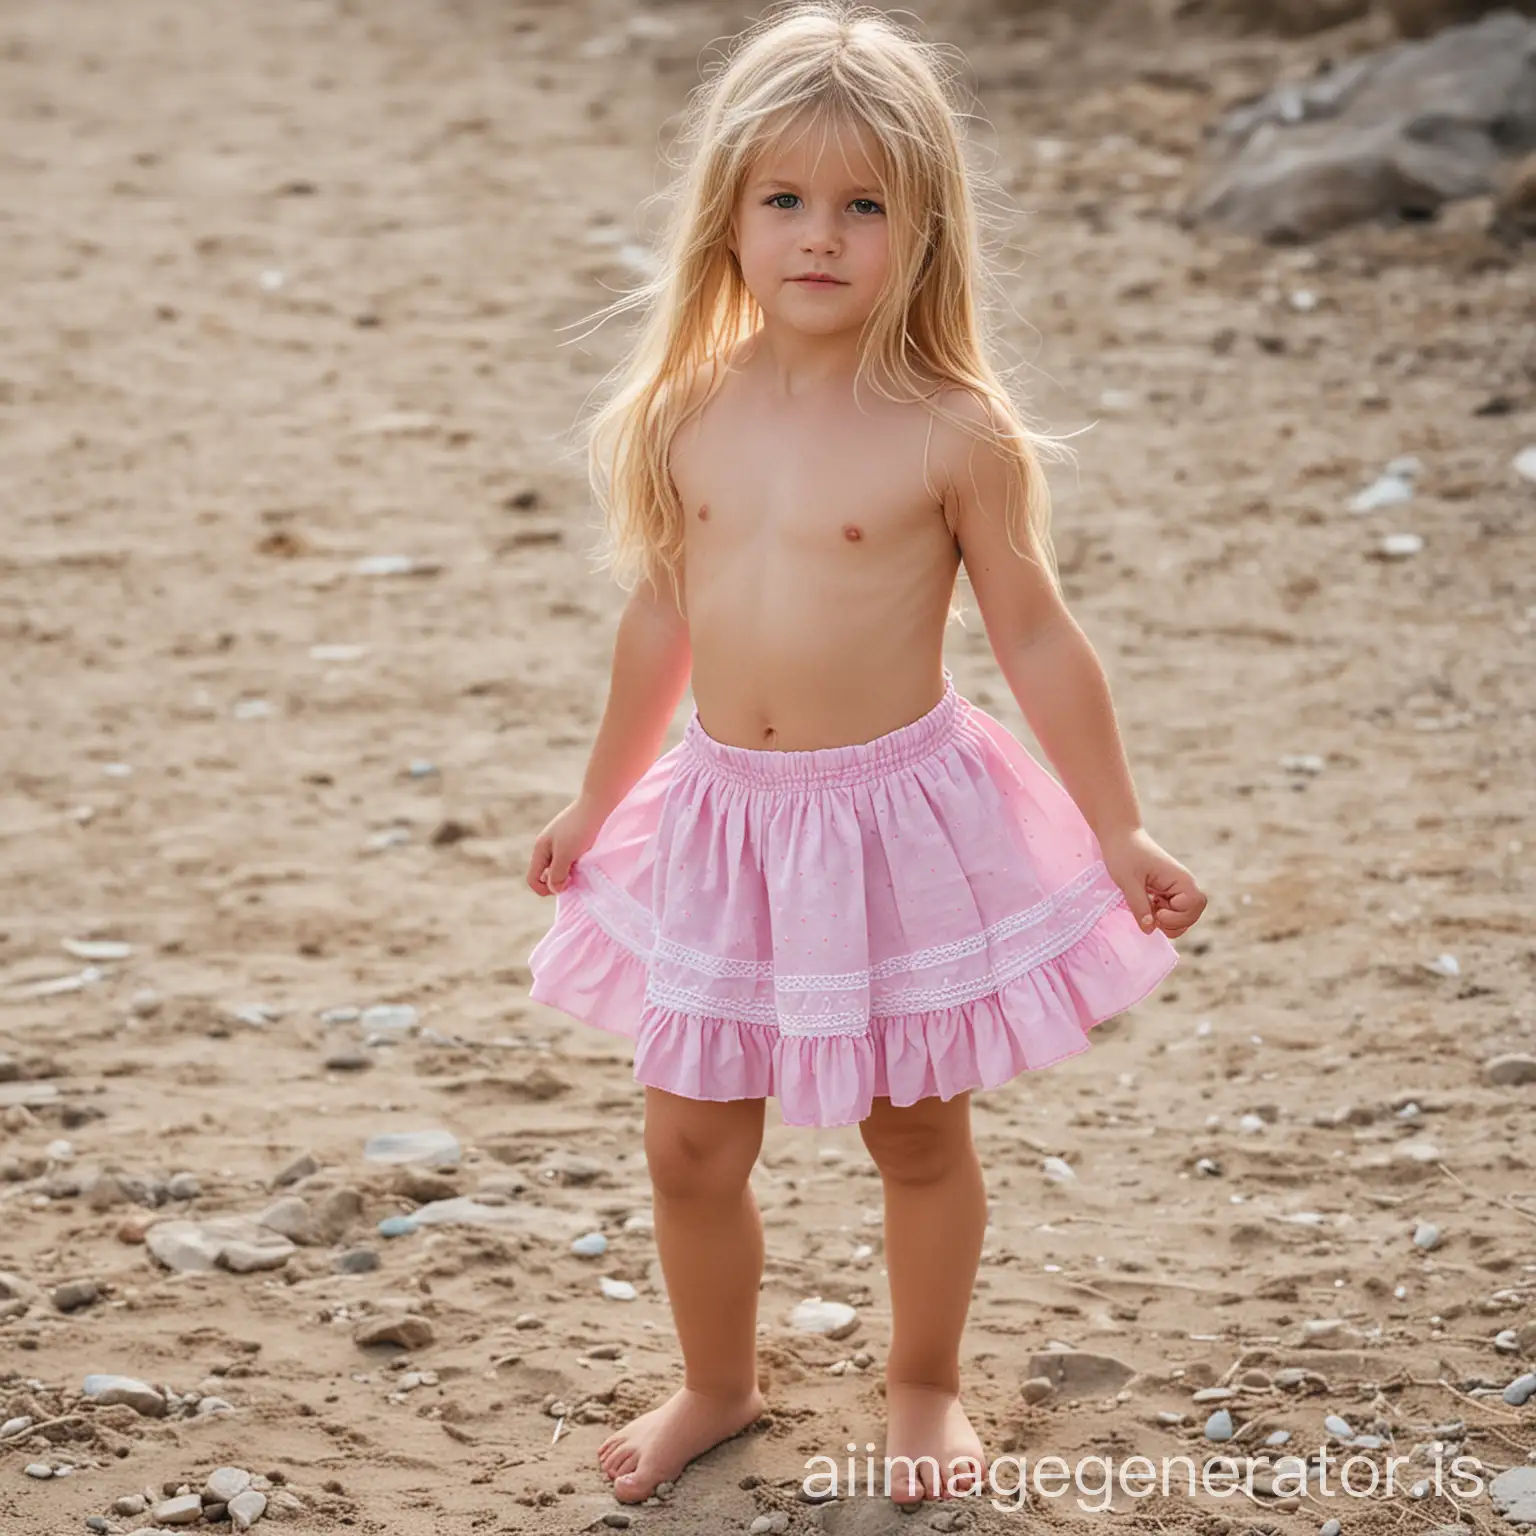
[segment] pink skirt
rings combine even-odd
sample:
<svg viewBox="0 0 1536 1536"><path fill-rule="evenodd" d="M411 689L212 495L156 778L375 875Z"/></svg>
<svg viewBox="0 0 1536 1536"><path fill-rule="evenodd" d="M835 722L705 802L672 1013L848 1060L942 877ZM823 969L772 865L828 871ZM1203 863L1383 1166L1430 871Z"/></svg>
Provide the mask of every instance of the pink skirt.
<svg viewBox="0 0 1536 1536"><path fill-rule="evenodd" d="M1175 967L1179 954L1165 934L1142 932L1103 863L1097 840L1070 796L1005 727L958 693L946 667L944 698L919 720L865 743L796 752L745 748L715 741L693 713L681 743L661 755L607 819L591 847L574 862L550 929L531 952L532 999L635 1042L634 1080L699 1101L777 1097L786 1124L828 1127L859 1123L880 1095L898 1106L990 1088L1088 1049L1087 1029L1144 999Z"/></svg>

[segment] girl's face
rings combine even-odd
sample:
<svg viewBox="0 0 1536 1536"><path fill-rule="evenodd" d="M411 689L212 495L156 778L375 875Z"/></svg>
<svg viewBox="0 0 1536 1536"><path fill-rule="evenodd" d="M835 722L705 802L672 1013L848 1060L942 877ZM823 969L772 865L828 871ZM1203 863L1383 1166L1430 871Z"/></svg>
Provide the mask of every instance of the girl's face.
<svg viewBox="0 0 1536 1536"><path fill-rule="evenodd" d="M746 284L766 316L801 332L824 336L859 327L870 314L886 279L890 257L887 213L881 189L878 143L867 129L835 128L788 133L781 144L764 152L749 171L738 199L731 248L736 252Z"/></svg>

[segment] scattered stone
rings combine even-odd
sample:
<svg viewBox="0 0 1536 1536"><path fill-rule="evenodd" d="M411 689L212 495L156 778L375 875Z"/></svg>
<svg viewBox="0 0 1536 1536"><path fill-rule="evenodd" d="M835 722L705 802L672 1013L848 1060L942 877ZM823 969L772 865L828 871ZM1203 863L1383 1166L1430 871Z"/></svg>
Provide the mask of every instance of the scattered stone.
<svg viewBox="0 0 1536 1536"><path fill-rule="evenodd" d="M590 1233L577 1238L572 1244L572 1252L581 1257L596 1257L604 1254L608 1246L607 1238L602 1233Z"/></svg>
<svg viewBox="0 0 1536 1536"><path fill-rule="evenodd" d="M160 1392L140 1380L112 1374L92 1374L85 1377L83 1385L84 1394L101 1405L126 1404L142 1417L159 1418L166 1416L167 1401Z"/></svg>
<svg viewBox="0 0 1536 1536"><path fill-rule="evenodd" d="M338 1272L346 1274L361 1274L371 1272L378 1269L380 1261L378 1253L372 1249L356 1248L342 1254L335 1260L335 1267Z"/></svg>
<svg viewBox="0 0 1536 1536"><path fill-rule="evenodd" d="M1353 514L1365 514L1412 501L1414 494L1414 483L1423 466L1417 458L1409 456L1392 461L1375 481L1351 499L1349 509Z"/></svg>
<svg viewBox="0 0 1536 1536"><path fill-rule="evenodd" d="M386 1164L415 1163L431 1166L455 1166L461 1161L462 1153L459 1142L452 1134L442 1130L426 1130L417 1132L385 1133L373 1137L365 1144L364 1157L367 1161Z"/></svg>
<svg viewBox="0 0 1536 1536"><path fill-rule="evenodd" d="M1192 1395L1191 1402L1198 1404L1228 1401L1235 1397L1236 1393L1234 1389L1225 1387L1210 1387L1197 1390Z"/></svg>
<svg viewBox="0 0 1536 1536"><path fill-rule="evenodd" d="M458 1192L450 1177L415 1166L407 1166L400 1169L392 1181L392 1190L406 1198L423 1204L448 1200L454 1198Z"/></svg>
<svg viewBox="0 0 1536 1536"><path fill-rule="evenodd" d="M835 1340L844 1338L857 1329L859 1321L856 1309L846 1303L835 1301L824 1301L819 1295L800 1302L790 1314L789 1323L795 1331L817 1334Z"/></svg>
<svg viewBox="0 0 1536 1536"><path fill-rule="evenodd" d="M609 1511L602 1516L602 1523L607 1527L617 1529L628 1529L632 1522L632 1517L622 1511Z"/></svg>
<svg viewBox="0 0 1536 1536"><path fill-rule="evenodd" d="M152 1516L159 1524L176 1526L197 1523L202 1519L202 1499L195 1493L168 1499L156 1505Z"/></svg>
<svg viewBox="0 0 1536 1536"><path fill-rule="evenodd" d="M1320 1527L1318 1536L1341 1536L1341 1522L1335 1518L1331 1518Z"/></svg>
<svg viewBox="0 0 1536 1536"><path fill-rule="evenodd" d="M18 1435L30 1428L34 1421L33 1417L28 1415L11 1418L0 1425L0 1440L5 1440Z"/></svg>
<svg viewBox="0 0 1536 1536"><path fill-rule="evenodd" d="M1031 1355L1025 1369L1028 1378L1045 1377L1066 1397L1080 1399L1101 1397L1118 1391L1135 1373L1131 1367L1112 1357L1087 1351L1065 1349L1036 1352Z"/></svg>
<svg viewBox="0 0 1536 1536"><path fill-rule="evenodd" d="M1035 1404L1046 1400L1054 1394L1055 1386L1049 1378L1042 1376L1033 1376L1023 1382L1021 1388L1021 1396L1026 1403Z"/></svg>
<svg viewBox="0 0 1536 1536"><path fill-rule="evenodd" d="M1495 1509L1511 1524L1536 1525L1536 1466L1515 1466L1493 1478L1488 1490Z"/></svg>
<svg viewBox="0 0 1536 1536"><path fill-rule="evenodd" d="M121 1516L130 1517L144 1513L147 1507L147 1502L143 1496L138 1494L121 1496L114 1502L113 1512Z"/></svg>
<svg viewBox="0 0 1536 1536"><path fill-rule="evenodd" d="M327 1070L353 1072L371 1069L375 1064L373 1058L363 1051L353 1049L335 1052L325 1058L324 1065Z"/></svg>
<svg viewBox="0 0 1536 1536"><path fill-rule="evenodd" d="M393 1215L380 1220L377 1227L379 1235L387 1239L407 1236L419 1230L420 1224L413 1215Z"/></svg>
<svg viewBox="0 0 1536 1536"><path fill-rule="evenodd" d="M1076 1171L1063 1158L1053 1156L1043 1159L1042 1170L1049 1181L1056 1183L1074 1183L1077 1179Z"/></svg>
<svg viewBox="0 0 1536 1536"><path fill-rule="evenodd" d="M620 1301L634 1301L638 1294L633 1284L625 1280L602 1276L600 1280L600 1288L603 1295L609 1299Z"/></svg>
<svg viewBox="0 0 1536 1536"><path fill-rule="evenodd" d="M55 1306L61 1313L72 1313L94 1304L101 1296L99 1284L92 1279L64 1283L54 1290L52 1299Z"/></svg>
<svg viewBox="0 0 1536 1536"><path fill-rule="evenodd" d="M1384 558L1397 559L1407 558L1422 552L1425 542L1421 535L1411 532L1400 532L1384 535L1378 545L1379 552Z"/></svg>
<svg viewBox="0 0 1536 1536"><path fill-rule="evenodd" d="M1509 11L1419 42L1403 42L1349 59L1303 83L1284 83L1259 100L1235 107L1216 128L1214 172L1185 210L1184 221L1212 223L1268 241L1310 241L1360 221L1430 215L1445 201L1492 193L1499 158L1528 145L1536 135L1536 105L1525 91L1525 60L1536 26Z"/></svg>
<svg viewBox="0 0 1536 1536"><path fill-rule="evenodd" d="M155 1223L146 1234L146 1243L153 1257L168 1269L184 1273L211 1272L221 1267L240 1273L281 1268L296 1250L291 1240L244 1217L210 1219L204 1222L170 1221Z"/></svg>
<svg viewBox="0 0 1536 1536"><path fill-rule="evenodd" d="M340 1243L363 1217L363 1200L359 1191L347 1185L325 1193L313 1212L315 1226L323 1242Z"/></svg>
<svg viewBox="0 0 1536 1536"><path fill-rule="evenodd" d="M415 1314L402 1314L366 1320L354 1330L354 1342L363 1347L384 1344L393 1344L408 1349L426 1348L434 1342L435 1334L431 1324L427 1319Z"/></svg>
<svg viewBox="0 0 1536 1536"><path fill-rule="evenodd" d="M129 1014L136 1018L148 1018L158 1013L163 1005L163 1001L157 992L148 987L135 992L129 1001Z"/></svg>
<svg viewBox="0 0 1536 1536"><path fill-rule="evenodd" d="M1350 1424L1341 1416L1334 1414L1330 1414L1325 1417L1324 1428L1331 1434L1340 1439L1349 1440L1354 1438L1355 1432Z"/></svg>
<svg viewBox="0 0 1536 1536"><path fill-rule="evenodd" d="M248 1489L252 1480L251 1474L243 1469L225 1466L218 1469L208 1477L204 1487L204 1499L210 1502L228 1505L236 1496Z"/></svg>
<svg viewBox="0 0 1536 1536"><path fill-rule="evenodd" d="M300 1196L295 1195L282 1198L256 1218L260 1226L283 1236L299 1246L314 1244L317 1236L311 1211L306 1201Z"/></svg>
<svg viewBox="0 0 1536 1536"><path fill-rule="evenodd" d="M273 1181L273 1188L287 1187L309 1177L318 1171L319 1165L311 1154L305 1153L279 1173Z"/></svg>
<svg viewBox="0 0 1536 1536"><path fill-rule="evenodd" d="M1215 1442L1224 1442L1232 1439L1235 1431L1230 1409L1222 1408L1212 1413L1207 1420L1204 1429L1205 1438Z"/></svg>
<svg viewBox="0 0 1536 1536"><path fill-rule="evenodd" d="M1440 1229L1431 1223L1421 1222L1417 1226L1413 1234L1413 1243L1415 1247L1428 1252L1440 1246L1442 1239Z"/></svg>
<svg viewBox="0 0 1536 1536"><path fill-rule="evenodd" d="M31 1463L24 1468L25 1475L40 1480L50 1479L53 1475L53 1470L51 1466L41 1463Z"/></svg>
<svg viewBox="0 0 1536 1536"><path fill-rule="evenodd" d="M201 1194L200 1181L191 1172L181 1172L172 1176L167 1185L167 1193L170 1199L177 1202L191 1201Z"/></svg>
<svg viewBox="0 0 1536 1536"><path fill-rule="evenodd" d="M1520 477L1530 483L1536 484L1536 445L1532 445L1523 449L1518 453L1513 461L1513 468Z"/></svg>
<svg viewBox="0 0 1536 1536"><path fill-rule="evenodd" d="M1516 1378L1503 1390L1503 1401L1511 1406L1522 1407L1536 1395L1536 1372L1530 1372Z"/></svg>
<svg viewBox="0 0 1536 1536"><path fill-rule="evenodd" d="M1490 1059L1483 1068L1485 1080L1489 1083L1498 1086L1517 1086L1536 1082L1536 1057L1523 1053L1508 1053Z"/></svg>
<svg viewBox="0 0 1536 1536"><path fill-rule="evenodd" d="M133 952L131 944L114 941L65 939L60 946L75 959L108 962L129 959Z"/></svg>
<svg viewBox="0 0 1536 1536"><path fill-rule="evenodd" d="M1361 1348L1364 1344L1364 1334L1343 1319L1315 1319L1306 1321L1303 1325L1302 1345L1306 1347L1335 1350Z"/></svg>
<svg viewBox="0 0 1536 1536"><path fill-rule="evenodd" d="M418 1027L419 1019L418 1011L410 1005L376 1005L368 1008L362 1012L360 1020L365 1034L392 1036L408 1035Z"/></svg>
<svg viewBox="0 0 1536 1536"><path fill-rule="evenodd" d="M236 1532L248 1531L264 1513L267 1506L267 1497L263 1492L253 1489L247 1489L228 1502L228 1515Z"/></svg>

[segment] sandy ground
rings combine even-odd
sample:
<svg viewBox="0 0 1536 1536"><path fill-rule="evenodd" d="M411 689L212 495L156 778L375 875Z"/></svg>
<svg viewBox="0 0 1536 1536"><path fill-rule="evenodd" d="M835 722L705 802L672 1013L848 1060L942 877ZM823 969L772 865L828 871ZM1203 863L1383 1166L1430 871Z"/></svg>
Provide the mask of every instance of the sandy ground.
<svg viewBox="0 0 1536 1536"><path fill-rule="evenodd" d="M625 284L636 204L661 182L655 148L705 49L741 17L701 4L630 13L620 6L293 0L239 6L15 0L0 17L0 385L4 751L0 823L0 1417L35 1420L0 1445L0 1528L9 1536L78 1531L135 1490L193 1485L225 1463L273 1477L268 1518L311 1533L569 1532L618 1509L593 1461L608 1428L663 1397L681 1373L650 1236L637 1090L623 1045L526 1002L526 954L552 915L521 883L531 837L576 786L603 700L619 593L588 572L590 510L568 430L620 345L615 326L580 341L582 317ZM976 1102L994 1217L968 1336L969 1405L993 1454L1207 1455L1195 1387L1236 1386L1235 1418L1315 1451L1331 1411L1405 1455L1454 1420L1488 1475L1536 1456L1536 1413L1493 1394L1533 1362L1493 1340L1536 1319L1536 1086L1491 1082L1485 1064L1536 1037L1531 802L1536 493L1509 466L1536 435L1535 267L1482 236L1486 209L1289 253L1183 231L1174 219L1215 111L1341 43L1274 44L937 8L929 20L976 61L993 165L1014 206L1001 227L1008 355L1029 361L1037 403L1058 430L1092 422L1077 475L1058 471L1057 537L1074 606L1108 667L1150 826L1212 896L1173 980L1076 1059ZM876 1178L854 1131L794 1132L771 1118L757 1185L770 1242L761 1316L771 1419L693 1467L666 1501L630 1510L634 1531L719 1533L783 1509L793 1530L864 1536L931 1525L862 1496L816 1510L795 1498L806 1457L879 1441L887 1311ZM1347 1498L1117 1497L1116 1529L1423 1532L1457 1517L1457 1501ZM296 1194L326 1227L276 1270L170 1274L137 1241L147 1218L253 1216ZM971 605L948 648L960 688L1029 740ZM370 1135L446 1128L465 1150L436 1182L363 1160ZM445 1190L485 1195L502 1220L381 1240L374 1224ZM1027 1406L1031 1357L1054 1340L1120 1361ZM164 1419L81 1399L87 1372L125 1372L176 1394ZM1354 517L1346 500L1399 453L1424 462L1412 505ZM840 1343L789 1332L787 1310L811 1294L853 1302L860 1327ZM392 1002L419 1010L419 1029L387 1045L323 1012ZM407 1309L434 1334L410 1353L354 1342L358 1322ZM1031 1529L1104 1530L1072 1497L1035 1499ZM144 1184L182 1172L200 1193L148 1209ZM959 1526L1019 1531L1023 1517L968 1506ZM418 562L413 575L360 575L358 561L393 554ZM62 946L87 939L132 946L95 966ZM1412 559L1376 557L1388 532L1424 537ZM1467 1526L1499 1527L1487 1497L1459 1501ZM96 1300L64 1312L56 1287L94 1281ZM610 1235L602 1260L568 1252L586 1229ZM339 1253L375 1249L376 1271L339 1274ZM605 1300L599 1275L631 1280L638 1300ZM276 1176L307 1153L318 1171L279 1189ZM1070 1186L1045 1178L1048 1154L1073 1164Z"/></svg>

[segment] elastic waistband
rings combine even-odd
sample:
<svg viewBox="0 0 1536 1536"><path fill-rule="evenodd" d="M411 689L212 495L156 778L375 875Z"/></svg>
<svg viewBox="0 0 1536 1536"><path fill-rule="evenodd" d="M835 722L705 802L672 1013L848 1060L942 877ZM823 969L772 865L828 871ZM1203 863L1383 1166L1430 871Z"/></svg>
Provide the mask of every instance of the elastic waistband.
<svg viewBox="0 0 1536 1536"><path fill-rule="evenodd" d="M695 709L684 731L683 744L706 772L740 784L761 788L811 788L850 785L872 781L926 758L949 742L959 730L969 708L968 701L956 691L950 669L944 667L944 696L929 712L909 724L866 742L808 750L782 750L746 748L719 742L705 731Z"/></svg>

